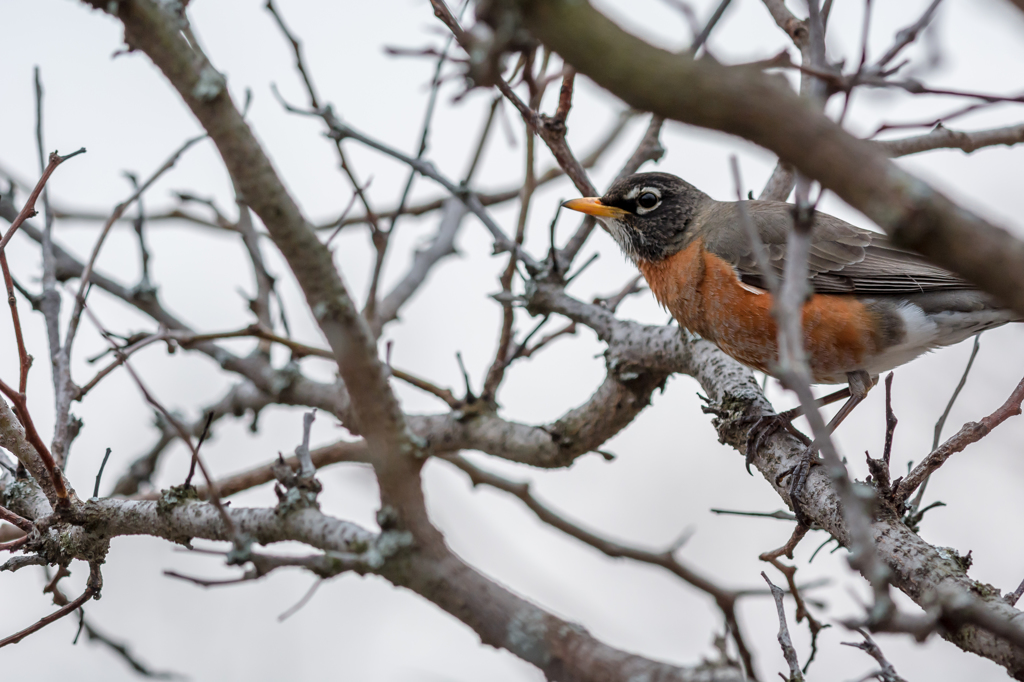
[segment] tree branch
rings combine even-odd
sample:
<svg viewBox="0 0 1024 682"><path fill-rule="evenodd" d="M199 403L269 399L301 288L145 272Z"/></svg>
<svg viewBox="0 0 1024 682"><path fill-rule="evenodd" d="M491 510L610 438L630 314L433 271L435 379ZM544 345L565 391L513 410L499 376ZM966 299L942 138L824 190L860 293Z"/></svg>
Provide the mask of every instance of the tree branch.
<svg viewBox="0 0 1024 682"><path fill-rule="evenodd" d="M898 503L904 503L914 491L919 486L952 455L963 450L969 445L985 437L996 427L1010 417L1021 414L1021 405L1024 400L1024 379L1022 379L1003 405L979 422L968 422L955 434L939 447L930 453L896 486L895 497Z"/></svg>

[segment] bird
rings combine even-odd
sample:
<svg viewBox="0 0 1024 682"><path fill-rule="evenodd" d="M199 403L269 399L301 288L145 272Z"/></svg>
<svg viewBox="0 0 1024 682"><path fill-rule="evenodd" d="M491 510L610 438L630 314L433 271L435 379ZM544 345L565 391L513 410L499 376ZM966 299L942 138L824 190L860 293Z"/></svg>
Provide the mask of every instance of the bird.
<svg viewBox="0 0 1024 682"><path fill-rule="evenodd" d="M824 398L821 403L848 398L827 426L830 434L865 397L880 375L934 349L955 344L983 331L1021 318L967 281L912 252L896 247L885 235L855 226L829 214L813 211L808 266L809 294L802 307L803 341L813 384L847 384L847 388ZM579 198L563 202L563 206L595 217L642 274L657 301L669 311L680 327L713 343L743 365L777 377L777 325L771 313L773 298L758 263L738 202L718 201L681 178L664 172L636 173L616 180L603 196ZM794 205L782 201L749 200L744 208L764 247L768 265L781 282L787 256L786 241L794 221ZM809 445L802 475L792 474L790 496L797 515L802 482L816 454ZM747 444L747 470L764 434L755 423ZM793 410L777 416L787 423L801 412Z"/></svg>

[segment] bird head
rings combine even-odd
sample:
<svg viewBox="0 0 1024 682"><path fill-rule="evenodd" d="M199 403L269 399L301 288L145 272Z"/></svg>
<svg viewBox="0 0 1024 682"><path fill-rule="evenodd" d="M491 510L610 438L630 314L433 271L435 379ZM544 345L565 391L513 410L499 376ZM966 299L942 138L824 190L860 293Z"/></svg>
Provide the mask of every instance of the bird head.
<svg viewBox="0 0 1024 682"><path fill-rule="evenodd" d="M690 226L694 216L702 203L711 200L708 196L679 177L665 173L650 172L634 174L617 180L603 196L575 199L563 203L564 207L596 217L632 261L659 261L685 248L693 236Z"/></svg>

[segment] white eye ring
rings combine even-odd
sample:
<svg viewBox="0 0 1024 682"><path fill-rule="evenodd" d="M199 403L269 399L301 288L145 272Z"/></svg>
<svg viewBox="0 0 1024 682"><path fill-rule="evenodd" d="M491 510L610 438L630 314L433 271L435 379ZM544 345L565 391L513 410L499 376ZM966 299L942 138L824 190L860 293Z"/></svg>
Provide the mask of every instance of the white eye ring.
<svg viewBox="0 0 1024 682"><path fill-rule="evenodd" d="M647 187L643 187L636 193L637 207L636 211L638 215L643 215L656 209L661 203L661 192L655 188ZM652 195L655 199L655 202L649 206L643 206L640 201L648 194Z"/></svg>

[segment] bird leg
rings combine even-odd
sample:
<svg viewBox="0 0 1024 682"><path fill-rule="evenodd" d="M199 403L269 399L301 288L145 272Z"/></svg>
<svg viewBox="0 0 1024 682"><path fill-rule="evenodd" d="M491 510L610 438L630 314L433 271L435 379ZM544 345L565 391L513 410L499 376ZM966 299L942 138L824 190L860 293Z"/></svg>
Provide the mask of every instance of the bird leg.
<svg viewBox="0 0 1024 682"><path fill-rule="evenodd" d="M831 435L852 411L858 405L865 399L869 391L877 381L877 377L872 377L862 370L847 373L849 395L848 399L826 426L827 435ZM817 462L818 447L816 443L811 443L800 456L800 460L792 472L792 478L789 492L791 505L798 521L802 524L809 525L810 521L803 511L801 498L811 466ZM843 392L839 391L835 395Z"/></svg>
<svg viewBox="0 0 1024 682"><path fill-rule="evenodd" d="M815 400L815 406L819 408L823 406L832 404L840 400L850 398L851 396L851 390L848 384L848 386ZM803 415L804 412L802 404L795 407L780 414L779 416L791 420ZM872 381L871 386L876 382Z"/></svg>
<svg viewBox="0 0 1024 682"><path fill-rule="evenodd" d="M810 444L806 437L792 426L792 420L803 414L803 407L799 405L780 414L763 415L756 419L748 432L746 447L746 467L748 474L753 474L750 469L754 456L766 440L781 428L785 428L792 434L809 446ZM850 388L846 387L816 400L815 403L818 408L851 396Z"/></svg>

